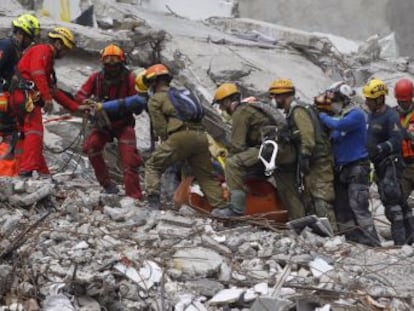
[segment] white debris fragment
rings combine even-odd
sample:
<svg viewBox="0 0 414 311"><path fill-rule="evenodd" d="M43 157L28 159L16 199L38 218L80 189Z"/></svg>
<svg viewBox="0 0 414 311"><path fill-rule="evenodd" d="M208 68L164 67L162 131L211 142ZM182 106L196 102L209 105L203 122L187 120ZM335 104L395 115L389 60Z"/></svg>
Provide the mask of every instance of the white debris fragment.
<svg viewBox="0 0 414 311"><path fill-rule="evenodd" d="M45 311L74 311L76 310L70 301L69 298L62 294L58 294L56 295L47 296L44 302L43 309Z"/></svg>
<svg viewBox="0 0 414 311"><path fill-rule="evenodd" d="M73 250L84 249L85 249L89 248L89 244L85 241L81 241L72 248Z"/></svg>
<svg viewBox="0 0 414 311"><path fill-rule="evenodd" d="M225 289L216 294L208 303L211 305L215 305L232 303L237 301L243 293L245 291L244 289L236 288L233 288L229 289Z"/></svg>
<svg viewBox="0 0 414 311"><path fill-rule="evenodd" d="M144 261L144 265L138 272L135 268L127 266L120 262L114 265L114 268L125 275L130 279L140 286L142 289L147 290L151 289L155 285L153 284L157 284L161 281L162 275L162 270L155 262L151 261Z"/></svg>
<svg viewBox="0 0 414 311"><path fill-rule="evenodd" d="M334 269L334 267L328 264L326 261L319 257L317 257L311 262L309 264L312 273L315 277L319 277L329 271L333 269Z"/></svg>

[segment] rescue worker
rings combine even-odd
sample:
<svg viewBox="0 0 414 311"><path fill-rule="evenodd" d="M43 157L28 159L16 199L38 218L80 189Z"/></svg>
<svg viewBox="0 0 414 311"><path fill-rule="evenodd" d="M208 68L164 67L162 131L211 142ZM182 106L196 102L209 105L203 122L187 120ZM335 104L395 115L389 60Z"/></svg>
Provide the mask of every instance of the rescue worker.
<svg viewBox="0 0 414 311"><path fill-rule="evenodd" d="M160 209L161 205L160 196L161 181L160 181L162 173L170 166L183 160L187 161L211 206L220 208L224 207L228 204L223 197L221 187L218 181L214 179L212 163L210 159L209 146L204 127L200 121L189 122L180 120L176 110L169 97L170 83L173 78L170 72L166 66L162 64L155 64L147 69L144 80L149 89L150 97L148 104L148 109L150 116L155 137L159 138L161 142L147 161L145 167L145 183L148 203L152 209Z"/></svg>
<svg viewBox="0 0 414 311"><path fill-rule="evenodd" d="M15 116L9 104L9 96L8 89L18 61L23 51L33 43L40 33L40 25L37 18L29 14L23 14L12 21L13 30L11 36L0 40L0 136L3 137L3 141L8 144L7 153L3 156L8 159L2 159L0 166L4 165L9 166L9 170L6 174L5 170L0 169L0 175L13 175L17 174L17 168L21 153L21 147L22 143L18 135L16 120Z"/></svg>
<svg viewBox="0 0 414 311"><path fill-rule="evenodd" d="M365 98L367 106L370 112L368 124L368 139L367 143L369 158L374 165L376 177L376 181L381 200L385 208L385 214L391 224L391 234L395 245L403 245L406 241L406 234L404 224L404 215L403 211L404 201L401 185L401 178L404 167L404 165L401 155L402 134L399 117L397 112L385 104L385 97L388 93L388 89L385 83L378 79L371 79L363 88L363 94Z"/></svg>
<svg viewBox="0 0 414 311"><path fill-rule="evenodd" d="M402 150L402 156L406 166L403 172L401 183L404 201L403 209L404 217L404 224L406 231L407 242L411 245L414 241L414 221L412 208L407 201L414 187L414 107L413 98L414 92L413 83L408 79L401 79L395 84L394 91L394 95L398 102L398 110L400 114L400 119L403 133Z"/></svg>
<svg viewBox="0 0 414 311"><path fill-rule="evenodd" d="M262 164L259 159L259 149L262 143L262 138L268 134L264 132L267 128L281 126L281 123L286 123L282 115L277 119L277 111L275 111L273 116L265 111L265 107L258 104L254 98L248 98L242 101L240 91L236 85L232 83L224 83L217 88L214 97L214 101L224 113L230 115L232 121L231 144L229 150L229 155L226 160L225 171L225 177L227 185L230 191L231 204L227 207L223 209L218 208L212 211L212 216L223 217L227 217L240 216L244 214L246 207L246 199L247 193L244 183L244 178L250 175L257 175L256 171L263 175L264 169Z"/></svg>
<svg viewBox="0 0 414 311"><path fill-rule="evenodd" d="M118 141L118 146L123 172L123 180L126 195L136 199L141 200L143 197L140 185L139 170L142 161L136 146L136 139L134 127L136 122L132 111L122 108L114 111L108 111L107 115L107 125L97 121L87 137L83 146L83 152L87 154L94 170L96 178L106 193L116 194L120 191L111 179L108 169L103 157L103 151L106 144L116 138ZM90 99L100 102L104 102L109 100L122 99L136 94L134 74L130 70L126 68L126 59L123 50L116 45L110 44L101 51L101 62L103 67L101 71L93 73L81 87L74 98L81 102L88 103Z"/></svg>
<svg viewBox="0 0 414 311"><path fill-rule="evenodd" d="M330 86L322 97L317 97L315 104L320 105L325 109L330 106L333 116L324 111L319 114L320 120L327 128L331 130L330 135L332 143L335 161L335 195L334 208L339 231L344 233L347 239L353 241L371 246L380 246L380 242L369 207L369 183L370 165L366 145L367 133L365 113L352 102L355 92L350 86L343 81L339 81Z"/></svg>
<svg viewBox="0 0 414 311"><path fill-rule="evenodd" d="M137 92L137 94L124 98L120 99L109 100L105 102L98 102L91 104L91 108L92 108L99 112L99 111L104 110L108 113L115 113L123 109L135 114L140 114L143 110L147 110L148 94L148 89L143 82L143 78L145 74L145 70L139 73L135 79L135 89Z"/></svg>
<svg viewBox="0 0 414 311"><path fill-rule="evenodd" d="M304 197L305 210L307 214L315 214L320 217L327 217L331 224L333 230L336 229L335 215L333 210L334 190L333 160L331 147L329 139L320 122L315 108L310 105L301 104L295 101L295 88L291 80L287 79L280 79L274 82L272 91L278 107L285 110L287 121L291 136L295 144L298 155L298 183L301 184L303 175Z"/></svg>
<svg viewBox="0 0 414 311"><path fill-rule="evenodd" d="M298 189L297 160L296 147L291 152L294 158L294 160L289 163L281 164L280 162L277 166L274 176L279 196L286 207L287 207L289 215L289 219L292 220L304 217L306 214L305 207L299 195L300 189ZM275 97L282 92L289 91L291 86L287 85L288 89L283 89L286 81L282 80L274 80L269 87L268 93L270 98L271 104L274 108L277 108L277 103ZM287 140L292 145L292 139L291 141L288 127L287 126L279 132L281 140Z"/></svg>
<svg viewBox="0 0 414 311"><path fill-rule="evenodd" d="M72 112L86 109L86 106L81 106L56 87L54 68L54 60L64 57L69 51L75 47L75 41L73 33L69 29L62 27L58 27L48 33L49 43L43 44L35 45L26 50L16 67L16 72L12 79L10 87L11 101L13 108L16 112L19 129L24 134L23 149L19 171L20 176L30 177L35 170L41 174L49 175L49 171L43 153L43 132L42 109L46 112L51 112L53 105L53 99Z"/></svg>

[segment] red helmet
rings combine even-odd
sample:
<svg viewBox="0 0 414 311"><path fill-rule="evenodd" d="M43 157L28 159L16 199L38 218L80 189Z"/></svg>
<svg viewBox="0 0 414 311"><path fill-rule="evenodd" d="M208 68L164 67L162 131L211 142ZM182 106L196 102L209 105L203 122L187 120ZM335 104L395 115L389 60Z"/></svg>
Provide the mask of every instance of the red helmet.
<svg viewBox="0 0 414 311"><path fill-rule="evenodd" d="M413 84L409 79L403 78L398 81L395 85L394 90L394 94L395 98L399 101L404 101L409 102L407 101L412 101L413 97Z"/></svg>

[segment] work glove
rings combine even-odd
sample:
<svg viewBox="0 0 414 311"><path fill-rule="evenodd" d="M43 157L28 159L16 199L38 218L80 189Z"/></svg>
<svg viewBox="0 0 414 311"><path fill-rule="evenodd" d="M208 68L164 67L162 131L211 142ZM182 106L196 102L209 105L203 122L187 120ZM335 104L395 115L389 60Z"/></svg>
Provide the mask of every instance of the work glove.
<svg viewBox="0 0 414 311"><path fill-rule="evenodd" d="M103 108L103 104L100 102L94 102L96 103L90 104L90 107L89 105L90 109L94 109L97 112L101 111Z"/></svg>
<svg viewBox="0 0 414 311"><path fill-rule="evenodd" d="M381 161L384 155L384 151L382 147L379 145L370 145L372 146L368 146L368 152L370 160L375 163L379 162Z"/></svg>
<svg viewBox="0 0 414 311"><path fill-rule="evenodd" d="M301 172L305 175L307 175L310 171L310 156L308 155L300 154L298 160L299 168Z"/></svg>
<svg viewBox="0 0 414 311"><path fill-rule="evenodd" d="M90 105L86 105L82 104L78 106L77 111L86 112L87 112L91 109Z"/></svg>
<svg viewBox="0 0 414 311"><path fill-rule="evenodd" d="M42 109L43 109L43 112L47 114L48 113L52 113L53 109L53 100L48 100L44 102L44 105Z"/></svg>

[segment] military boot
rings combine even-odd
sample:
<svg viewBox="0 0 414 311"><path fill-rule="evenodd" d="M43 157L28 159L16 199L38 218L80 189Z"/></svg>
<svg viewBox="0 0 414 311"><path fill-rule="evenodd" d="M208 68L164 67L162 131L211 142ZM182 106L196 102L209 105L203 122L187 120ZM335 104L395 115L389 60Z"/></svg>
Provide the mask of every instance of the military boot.
<svg viewBox="0 0 414 311"><path fill-rule="evenodd" d="M407 240L407 244L411 244L410 245L414 243L414 216L410 216L404 219L404 221L405 231Z"/></svg>
<svg viewBox="0 0 414 311"><path fill-rule="evenodd" d="M336 219L333 207L333 205L324 200L320 199L315 199L314 204L315 212L318 217L327 217L331 225L333 231L336 232L337 230L337 226Z"/></svg>
<svg viewBox="0 0 414 311"><path fill-rule="evenodd" d="M104 187L104 192L108 194L118 194L120 192L118 188L114 183L111 182L105 186Z"/></svg>
<svg viewBox="0 0 414 311"><path fill-rule="evenodd" d="M161 205L160 196L157 194L152 194L147 197L147 199L148 203L151 210L159 210L161 209Z"/></svg>
<svg viewBox="0 0 414 311"><path fill-rule="evenodd" d="M391 232L392 238L394 242L394 245L404 245L406 242L406 234L403 220L395 220L391 221Z"/></svg>
<svg viewBox="0 0 414 311"><path fill-rule="evenodd" d="M246 199L246 194L244 191L240 190L233 190L230 192L231 196L231 201L226 207L222 208L216 208L211 212L212 216L217 217L234 217L241 216L243 215L245 211Z"/></svg>

